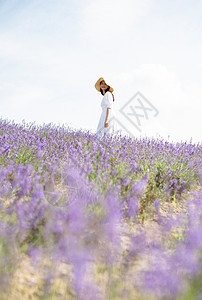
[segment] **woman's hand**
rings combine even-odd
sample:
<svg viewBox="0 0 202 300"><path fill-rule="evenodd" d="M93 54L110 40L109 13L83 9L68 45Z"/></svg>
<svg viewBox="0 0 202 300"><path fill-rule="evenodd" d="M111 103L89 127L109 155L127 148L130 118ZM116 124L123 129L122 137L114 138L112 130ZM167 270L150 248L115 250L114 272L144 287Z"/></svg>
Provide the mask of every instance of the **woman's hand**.
<svg viewBox="0 0 202 300"><path fill-rule="evenodd" d="M105 128L109 126L108 120L109 116L109 112L110 108L107 108L107 113L106 114L104 126Z"/></svg>
<svg viewBox="0 0 202 300"><path fill-rule="evenodd" d="M107 122L106 120L104 124L104 125L106 129L109 125L108 120Z"/></svg>

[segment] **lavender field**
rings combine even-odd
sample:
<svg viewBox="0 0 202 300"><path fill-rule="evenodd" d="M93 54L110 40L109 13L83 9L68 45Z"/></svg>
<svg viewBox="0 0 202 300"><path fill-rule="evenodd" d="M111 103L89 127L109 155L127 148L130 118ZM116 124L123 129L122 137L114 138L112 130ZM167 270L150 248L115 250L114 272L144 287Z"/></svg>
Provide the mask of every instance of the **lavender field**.
<svg viewBox="0 0 202 300"><path fill-rule="evenodd" d="M1 118L0 123L0 299L96 299L142 299L175 299L179 300L202 299L202 204L202 145L189 142L172 143L162 139L115 137L106 136L101 140L88 131L75 131L69 128L47 124L42 126L24 123L21 125Z"/></svg>

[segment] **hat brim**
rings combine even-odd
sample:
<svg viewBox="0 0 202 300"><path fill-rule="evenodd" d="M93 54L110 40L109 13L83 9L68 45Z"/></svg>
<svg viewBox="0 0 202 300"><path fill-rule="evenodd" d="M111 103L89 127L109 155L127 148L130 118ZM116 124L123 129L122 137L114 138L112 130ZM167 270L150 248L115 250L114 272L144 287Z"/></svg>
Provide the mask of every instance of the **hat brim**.
<svg viewBox="0 0 202 300"><path fill-rule="evenodd" d="M101 81L105 81L104 78L100 77L102 78L99 78L97 82L95 83L95 87L100 93L100 83ZM112 92L115 90L110 86L110 87L109 91Z"/></svg>

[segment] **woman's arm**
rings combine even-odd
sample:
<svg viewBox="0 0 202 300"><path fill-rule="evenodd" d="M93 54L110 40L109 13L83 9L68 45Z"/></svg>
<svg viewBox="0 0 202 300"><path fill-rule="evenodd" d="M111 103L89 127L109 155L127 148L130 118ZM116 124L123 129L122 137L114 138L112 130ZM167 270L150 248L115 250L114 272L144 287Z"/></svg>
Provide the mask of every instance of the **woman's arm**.
<svg viewBox="0 0 202 300"><path fill-rule="evenodd" d="M105 128L109 126L108 122L109 112L109 110L112 108L107 108L107 111L104 125L105 127Z"/></svg>
<svg viewBox="0 0 202 300"><path fill-rule="evenodd" d="M105 102L107 106L107 111L106 115L105 122L104 126L107 127L109 126L108 121L109 113L109 109L111 109L113 102L113 98L111 92L108 91L107 93L106 102Z"/></svg>

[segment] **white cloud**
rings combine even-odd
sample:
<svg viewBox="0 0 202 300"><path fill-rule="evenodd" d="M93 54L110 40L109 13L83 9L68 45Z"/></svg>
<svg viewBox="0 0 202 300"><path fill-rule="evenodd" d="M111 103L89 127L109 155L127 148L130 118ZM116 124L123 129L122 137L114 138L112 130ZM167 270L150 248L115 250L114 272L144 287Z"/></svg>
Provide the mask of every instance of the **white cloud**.
<svg viewBox="0 0 202 300"><path fill-rule="evenodd" d="M188 85L183 85L175 72L160 64L142 64L136 69L130 72L120 73L113 77L113 87L120 90L118 101L116 105L118 111L132 97L139 91L158 109L159 114L155 119L143 120L142 127L144 133L148 135L156 135L156 133L162 134L165 138L169 135L175 140L180 139L178 138L188 139L192 137L196 140L201 140L200 118L202 91L202 86L197 83L191 83ZM119 111L118 116L129 130L134 132L134 128L127 120L123 118ZM135 130L136 134L139 135L139 131Z"/></svg>
<svg viewBox="0 0 202 300"><path fill-rule="evenodd" d="M118 38L121 43L121 37L129 31L138 23L141 18L147 14L148 10L151 0L104 0L102 1L94 0L85 6L80 13L81 18L80 23L80 28L82 33L85 37L93 40L93 42L98 42L101 44L106 40Z"/></svg>
<svg viewBox="0 0 202 300"><path fill-rule="evenodd" d="M181 83L175 72L173 70L169 70L165 65L157 64L141 64L140 66L130 72L126 72L115 75L113 79L117 87L124 86L127 93L128 97L132 97L138 90L144 94L151 98L159 104L159 109L167 105L176 104L176 98L178 98L181 93Z"/></svg>

